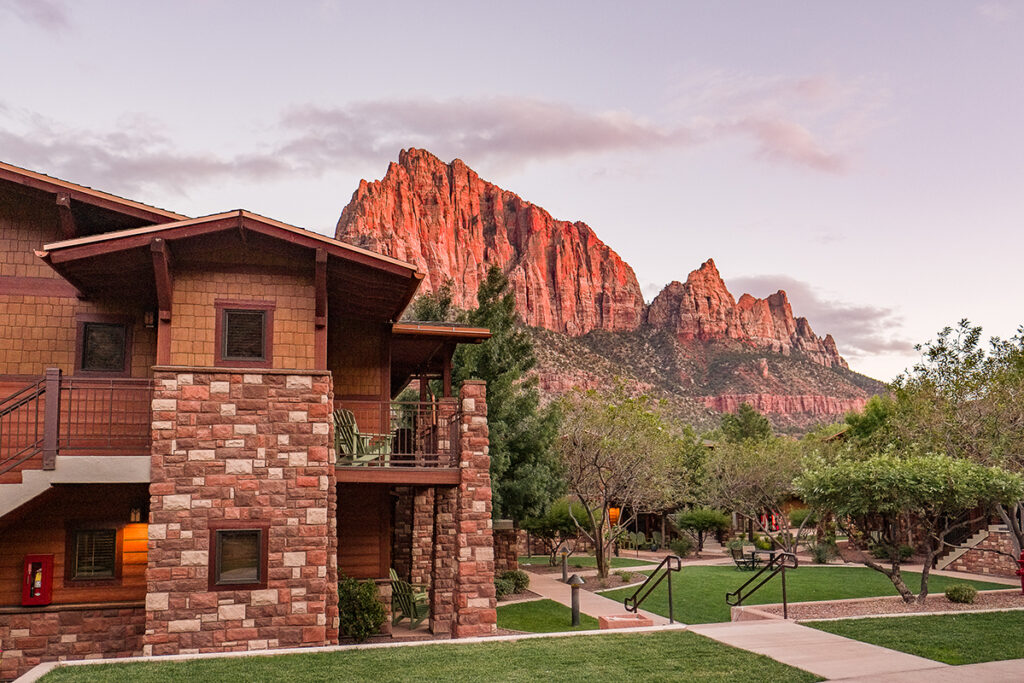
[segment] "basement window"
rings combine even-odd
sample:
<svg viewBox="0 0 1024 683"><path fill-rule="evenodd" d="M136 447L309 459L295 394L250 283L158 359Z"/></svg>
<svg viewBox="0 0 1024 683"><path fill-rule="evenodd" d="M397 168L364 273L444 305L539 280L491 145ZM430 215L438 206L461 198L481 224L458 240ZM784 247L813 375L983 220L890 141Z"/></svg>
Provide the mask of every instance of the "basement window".
<svg viewBox="0 0 1024 683"><path fill-rule="evenodd" d="M70 579L78 581L83 580L99 580L115 578L117 573L117 529L81 529L73 532Z"/></svg>
<svg viewBox="0 0 1024 683"><path fill-rule="evenodd" d="M210 581L211 590L260 588L266 586L267 578L267 537L268 529L262 528L220 528L211 530Z"/></svg>

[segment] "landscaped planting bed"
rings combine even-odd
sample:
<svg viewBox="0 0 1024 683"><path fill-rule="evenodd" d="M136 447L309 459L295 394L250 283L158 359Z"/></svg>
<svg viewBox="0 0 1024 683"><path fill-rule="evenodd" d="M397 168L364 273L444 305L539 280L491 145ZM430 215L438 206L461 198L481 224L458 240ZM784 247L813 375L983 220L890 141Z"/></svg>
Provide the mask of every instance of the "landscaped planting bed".
<svg viewBox="0 0 1024 683"><path fill-rule="evenodd" d="M836 618L873 615L932 612L958 612L991 609L1024 609L1024 596L1019 589L992 591L980 591L972 604L950 602L941 592L928 595L925 603L906 603L899 596L865 600L794 604L788 606L788 618L802 620ZM765 605L759 610L781 616L783 611L781 605Z"/></svg>

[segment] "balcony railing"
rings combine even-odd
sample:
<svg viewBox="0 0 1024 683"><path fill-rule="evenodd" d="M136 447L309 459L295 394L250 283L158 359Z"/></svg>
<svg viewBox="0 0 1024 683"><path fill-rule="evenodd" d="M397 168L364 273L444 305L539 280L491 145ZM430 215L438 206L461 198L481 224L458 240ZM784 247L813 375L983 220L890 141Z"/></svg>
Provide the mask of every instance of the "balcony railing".
<svg viewBox="0 0 1024 683"><path fill-rule="evenodd" d="M390 402L347 400L335 401L335 441L339 466L452 468L458 466L459 414L454 401L426 402Z"/></svg>
<svg viewBox="0 0 1024 683"><path fill-rule="evenodd" d="M143 455L149 453L151 441L151 413L152 381L145 379L104 379L63 377L59 370L49 370L45 377L0 400L0 474L23 469L54 469L56 455Z"/></svg>

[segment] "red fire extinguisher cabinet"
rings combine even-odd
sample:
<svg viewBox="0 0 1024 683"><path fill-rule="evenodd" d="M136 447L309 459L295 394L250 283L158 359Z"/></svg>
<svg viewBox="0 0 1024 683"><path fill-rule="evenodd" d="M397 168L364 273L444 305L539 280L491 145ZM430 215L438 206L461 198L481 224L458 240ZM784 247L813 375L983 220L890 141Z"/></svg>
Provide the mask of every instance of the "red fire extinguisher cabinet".
<svg viewBox="0 0 1024 683"><path fill-rule="evenodd" d="M53 568L54 555L50 554L33 554L25 556L24 565L22 591L22 605L26 606L43 605L49 605L52 600Z"/></svg>

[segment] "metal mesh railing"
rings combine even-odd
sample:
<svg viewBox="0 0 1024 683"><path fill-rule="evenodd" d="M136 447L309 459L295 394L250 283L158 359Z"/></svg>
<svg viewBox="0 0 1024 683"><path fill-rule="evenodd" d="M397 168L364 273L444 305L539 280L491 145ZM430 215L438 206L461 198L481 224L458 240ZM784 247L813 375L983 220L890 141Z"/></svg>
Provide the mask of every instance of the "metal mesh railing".
<svg viewBox="0 0 1024 683"><path fill-rule="evenodd" d="M66 377L61 379L61 393L58 447L62 456L98 452L109 454L149 454L151 442L151 412L152 382L147 379L103 379Z"/></svg>
<svg viewBox="0 0 1024 683"><path fill-rule="evenodd" d="M336 441L339 465L382 467L456 467L458 463L459 415L454 402L393 402L341 400L335 402L335 409L350 412L355 425L354 433Z"/></svg>

